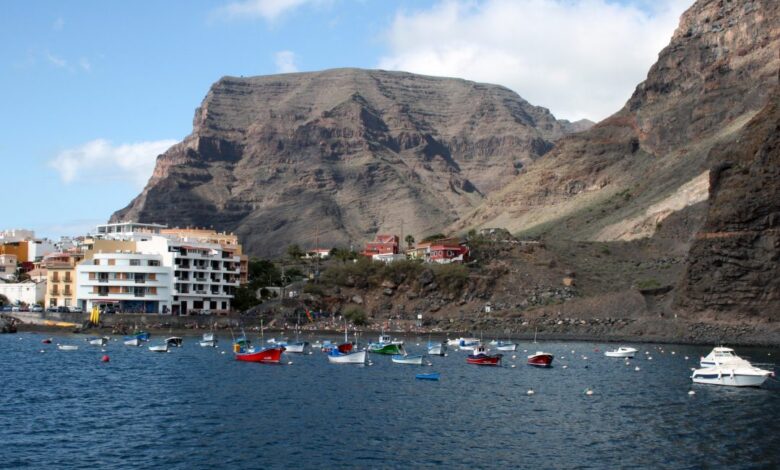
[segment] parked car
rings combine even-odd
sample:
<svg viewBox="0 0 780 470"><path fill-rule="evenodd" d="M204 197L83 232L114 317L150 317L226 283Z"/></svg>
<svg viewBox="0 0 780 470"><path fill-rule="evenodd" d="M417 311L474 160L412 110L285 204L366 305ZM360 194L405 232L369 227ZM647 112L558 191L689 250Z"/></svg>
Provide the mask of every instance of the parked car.
<svg viewBox="0 0 780 470"><path fill-rule="evenodd" d="M51 307L46 308L46 312L56 312L58 311L58 307L53 306L49 306Z"/></svg>
<svg viewBox="0 0 780 470"><path fill-rule="evenodd" d="M83 309L81 307L73 306L71 307L69 307L70 314L71 313L83 313Z"/></svg>
<svg viewBox="0 0 780 470"><path fill-rule="evenodd" d="M55 311L59 313L67 313L70 311L68 307L62 306L58 306Z"/></svg>
<svg viewBox="0 0 780 470"><path fill-rule="evenodd" d="M43 312L43 307L39 305L34 305L31 309L32 312Z"/></svg>
<svg viewBox="0 0 780 470"><path fill-rule="evenodd" d="M3 313L4 312L11 312L12 310L12 306L8 305L7 305L2 308Z"/></svg>

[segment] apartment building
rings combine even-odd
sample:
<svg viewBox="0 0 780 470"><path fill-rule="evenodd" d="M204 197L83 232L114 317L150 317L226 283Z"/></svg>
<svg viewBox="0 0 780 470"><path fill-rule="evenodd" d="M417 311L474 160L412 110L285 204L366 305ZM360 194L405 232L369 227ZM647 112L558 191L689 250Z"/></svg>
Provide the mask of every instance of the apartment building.
<svg viewBox="0 0 780 470"><path fill-rule="evenodd" d="M17 257L14 255L7 254L2 254L0 257L0 279L8 281L14 280L16 276L17 264Z"/></svg>
<svg viewBox="0 0 780 470"><path fill-rule="evenodd" d="M51 254L44 258L42 266L46 268L46 277L47 285L45 299L45 305L48 307L56 307L63 306L68 307L77 305L76 298L76 267L79 262L84 259L85 254L80 252L72 252L70 253L57 253Z"/></svg>

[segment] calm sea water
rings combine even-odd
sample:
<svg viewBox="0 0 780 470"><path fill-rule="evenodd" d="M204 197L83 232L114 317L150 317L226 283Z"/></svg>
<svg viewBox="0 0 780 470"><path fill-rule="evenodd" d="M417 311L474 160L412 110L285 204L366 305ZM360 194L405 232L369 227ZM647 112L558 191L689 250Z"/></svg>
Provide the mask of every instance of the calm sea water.
<svg viewBox="0 0 780 470"><path fill-rule="evenodd" d="M286 358L293 363L279 366L235 362L224 337L219 349L199 348L194 337L185 338L184 346L165 355L112 342L106 347L111 363L101 363L101 348L86 345L82 336L55 336L53 345L42 345L42 334L0 335L0 468L283 468L414 468L440 466L456 468L778 468L780 459L780 385L772 378L761 389L741 389L690 384L690 369L710 348L673 345L638 345L641 355L626 366L624 360L603 357L603 350L614 345L579 342L522 343L514 361L508 353L505 367L491 368L465 364L465 353L450 351L447 357L430 357L431 366L396 365L386 356L372 356L373 366L329 365L323 353ZM523 349L540 349L557 355L552 370L525 366ZM740 348L737 352L757 363L773 363L780 354L778 349ZM409 352L422 352L428 338L406 338ZM441 372L440 382L415 381L416 372ZM78 352L57 351L56 343L79 344Z"/></svg>

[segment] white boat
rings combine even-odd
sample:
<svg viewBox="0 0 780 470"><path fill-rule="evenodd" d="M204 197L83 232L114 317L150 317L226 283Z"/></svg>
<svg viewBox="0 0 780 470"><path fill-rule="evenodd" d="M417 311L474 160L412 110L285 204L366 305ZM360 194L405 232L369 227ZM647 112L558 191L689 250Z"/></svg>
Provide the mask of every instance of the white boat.
<svg viewBox="0 0 780 470"><path fill-rule="evenodd" d="M75 345L57 345L58 349L64 351L73 351L78 350L79 347Z"/></svg>
<svg viewBox="0 0 780 470"><path fill-rule="evenodd" d="M337 348L334 348L327 356L330 363L343 364L365 364L367 361L367 351L365 350L355 352L347 353L343 353L339 352Z"/></svg>
<svg viewBox="0 0 780 470"><path fill-rule="evenodd" d="M136 346L134 347L140 346L143 341L140 339L136 337L132 338L126 339L124 341L124 345L129 346Z"/></svg>
<svg viewBox="0 0 780 470"><path fill-rule="evenodd" d="M463 351L474 351L478 349L481 345L480 339L470 338L461 338L458 347Z"/></svg>
<svg viewBox="0 0 780 470"><path fill-rule="evenodd" d="M149 346L148 349L153 352L168 352L168 345L167 343L163 345L161 345Z"/></svg>
<svg viewBox="0 0 780 470"><path fill-rule="evenodd" d="M90 345L101 346L105 346L108 342L109 338L105 337L99 337L97 338L87 338L86 340Z"/></svg>
<svg viewBox="0 0 780 470"><path fill-rule="evenodd" d="M605 351L604 355L608 357L629 358L633 358L638 349L627 347L622 347L622 346L617 349L610 351Z"/></svg>
<svg viewBox="0 0 780 470"><path fill-rule="evenodd" d="M695 370L691 377L694 383L731 386L742 387L759 387L765 382L767 378L774 375L772 372L748 365L718 365L713 367L707 367Z"/></svg>
<svg viewBox="0 0 780 470"><path fill-rule="evenodd" d="M428 355L444 356L447 348L447 344L442 342L429 342L427 347L428 351Z"/></svg>
<svg viewBox="0 0 780 470"><path fill-rule="evenodd" d="M305 352L305 349L308 344L307 342L294 342L290 343L287 343L285 353L299 353L301 354Z"/></svg>
<svg viewBox="0 0 780 470"><path fill-rule="evenodd" d="M423 355L393 355L391 358L392 362L398 364L422 365L423 361Z"/></svg>
<svg viewBox="0 0 780 470"><path fill-rule="evenodd" d="M204 333L201 340L199 341L199 345L202 347L216 347L217 343L217 340L214 334L215 333Z"/></svg>
<svg viewBox="0 0 780 470"><path fill-rule="evenodd" d="M725 347L715 347L708 355L700 359L700 363L701 367L713 367L718 365L751 366L751 364L746 360L738 356L733 349Z"/></svg>
<svg viewBox="0 0 780 470"><path fill-rule="evenodd" d="M183 343L183 338L179 337L171 336L173 337L168 337L166 340L166 344L171 347L181 347Z"/></svg>
<svg viewBox="0 0 780 470"><path fill-rule="evenodd" d="M516 351L518 347L517 343L498 342L496 346L495 347L496 350L501 351Z"/></svg>

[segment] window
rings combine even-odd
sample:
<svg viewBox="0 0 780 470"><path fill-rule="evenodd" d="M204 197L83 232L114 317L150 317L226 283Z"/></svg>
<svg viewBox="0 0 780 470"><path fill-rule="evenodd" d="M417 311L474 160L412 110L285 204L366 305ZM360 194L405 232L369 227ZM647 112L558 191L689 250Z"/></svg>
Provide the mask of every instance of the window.
<svg viewBox="0 0 780 470"><path fill-rule="evenodd" d="M140 260L138 259L131 259L130 262L130 266L140 266Z"/></svg>
<svg viewBox="0 0 780 470"><path fill-rule="evenodd" d="M94 259L93 262L94 265L100 265L101 263L100 264L100 259Z"/></svg>
<svg viewBox="0 0 780 470"><path fill-rule="evenodd" d="M148 263L149 266L160 266L160 262L157 260L149 260Z"/></svg>

